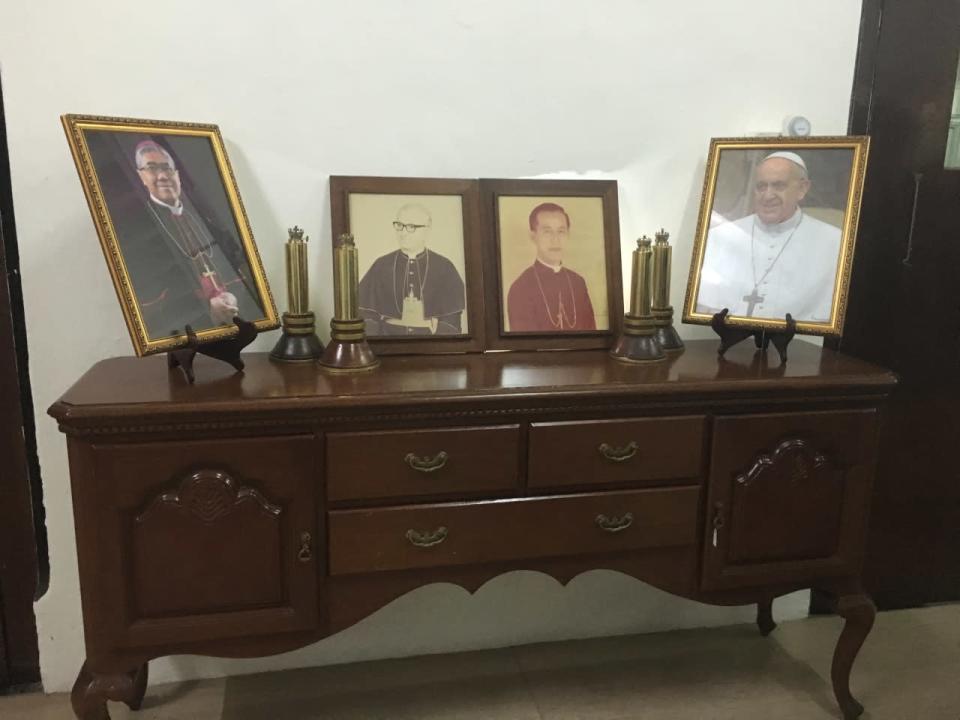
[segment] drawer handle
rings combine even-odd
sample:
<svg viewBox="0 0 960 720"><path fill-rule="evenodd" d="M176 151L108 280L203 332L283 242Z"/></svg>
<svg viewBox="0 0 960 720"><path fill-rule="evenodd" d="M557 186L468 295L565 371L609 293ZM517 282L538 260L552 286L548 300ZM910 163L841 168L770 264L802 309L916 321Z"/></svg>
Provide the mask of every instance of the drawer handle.
<svg viewBox="0 0 960 720"><path fill-rule="evenodd" d="M300 537L300 543L301 543L297 558L299 562L304 563L310 562L312 558L312 535L308 532L303 532Z"/></svg>
<svg viewBox="0 0 960 720"><path fill-rule="evenodd" d="M627 512L623 516L617 517L607 517L606 515L600 514L596 517L595 521L598 527L607 532L614 533L623 531L630 527L633 521L634 517L631 512Z"/></svg>
<svg viewBox="0 0 960 720"><path fill-rule="evenodd" d="M639 448L638 444L632 440L629 444L623 447L616 447L612 446L607 443L603 443L597 448L603 457L613 462L623 462L628 460L635 456Z"/></svg>
<svg viewBox="0 0 960 720"><path fill-rule="evenodd" d="M404 461L414 470L425 473L434 472L444 467L448 459L448 455L446 451L441 451L431 458L428 457L420 458L410 452L405 456Z"/></svg>
<svg viewBox="0 0 960 720"><path fill-rule="evenodd" d="M408 529L405 534L408 541L415 546L420 547L429 547L437 545L443 542L447 538L448 530L445 526L441 526L432 532L422 532L411 529Z"/></svg>

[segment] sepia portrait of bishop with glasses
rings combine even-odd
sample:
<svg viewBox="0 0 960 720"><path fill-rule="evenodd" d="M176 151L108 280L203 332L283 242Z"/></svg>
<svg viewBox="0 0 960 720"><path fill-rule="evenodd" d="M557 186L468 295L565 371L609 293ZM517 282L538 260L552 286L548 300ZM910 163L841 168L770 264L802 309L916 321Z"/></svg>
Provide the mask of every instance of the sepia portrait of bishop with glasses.
<svg viewBox="0 0 960 720"><path fill-rule="evenodd" d="M137 355L171 350L189 343L188 326L201 342L223 338L236 333L235 317L251 322L261 331L277 327L277 315L217 126L64 115L63 121Z"/></svg>
<svg viewBox="0 0 960 720"><path fill-rule="evenodd" d="M347 231L354 236L358 255L358 305L368 339L380 354L409 354L482 350L481 295L477 238L477 181L448 179L347 176L330 177L332 230L334 237Z"/></svg>
<svg viewBox="0 0 960 720"><path fill-rule="evenodd" d="M708 324L716 313L727 310L726 324L772 330L786 328L788 314L796 323L797 332L838 336L842 330L869 140L859 137L715 139L711 142L683 321Z"/></svg>

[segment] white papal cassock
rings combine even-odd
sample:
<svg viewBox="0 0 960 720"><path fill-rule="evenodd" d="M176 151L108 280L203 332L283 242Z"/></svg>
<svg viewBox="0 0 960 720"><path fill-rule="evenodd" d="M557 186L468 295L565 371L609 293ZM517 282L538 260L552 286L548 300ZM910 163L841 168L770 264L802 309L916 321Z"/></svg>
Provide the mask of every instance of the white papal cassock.
<svg viewBox="0 0 960 720"><path fill-rule="evenodd" d="M812 217L798 208L792 217L781 223L766 225L755 214L716 226L708 232L697 302L697 311L712 313L728 308L732 315L782 320L788 312L798 321L829 322L841 239L841 229Z"/></svg>

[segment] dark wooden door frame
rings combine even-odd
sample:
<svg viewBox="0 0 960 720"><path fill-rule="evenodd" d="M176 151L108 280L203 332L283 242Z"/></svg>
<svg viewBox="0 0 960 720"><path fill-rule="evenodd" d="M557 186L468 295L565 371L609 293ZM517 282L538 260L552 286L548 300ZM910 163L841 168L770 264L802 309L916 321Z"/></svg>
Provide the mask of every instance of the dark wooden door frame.
<svg viewBox="0 0 960 720"><path fill-rule="evenodd" d="M0 270L0 397L4 398L0 406L0 688L39 681L39 655L33 603L46 589L49 576L45 522L36 445L32 398L28 372L28 358L10 175L3 93L0 85Z"/></svg>
<svg viewBox="0 0 960 720"><path fill-rule="evenodd" d="M953 274L960 268L960 249L956 242L960 172L943 169L957 62L960 12L955 0L864 0L849 117L849 133L873 136L844 337L831 345L845 352L881 364L899 373L902 381L888 409L875 489L864 581L881 610L960 598L960 551L956 542L960 505L952 447L960 417L956 409L960 395L960 294ZM814 597L813 610L823 610L823 604Z"/></svg>
<svg viewBox="0 0 960 720"><path fill-rule="evenodd" d="M877 56L883 19L883 0L863 0L858 43L848 120L848 133L855 135L868 133L873 105L873 93L877 64Z"/></svg>

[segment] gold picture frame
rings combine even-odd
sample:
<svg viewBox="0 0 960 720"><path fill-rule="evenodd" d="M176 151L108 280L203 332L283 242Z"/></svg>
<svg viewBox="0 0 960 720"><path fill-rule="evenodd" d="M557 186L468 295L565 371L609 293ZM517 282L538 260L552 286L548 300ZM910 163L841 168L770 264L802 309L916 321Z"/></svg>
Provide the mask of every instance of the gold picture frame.
<svg viewBox="0 0 960 720"><path fill-rule="evenodd" d="M219 129L217 125L140 119L68 114L60 116L136 354L142 356L178 349L189 344L188 324L200 343L236 336L238 326L230 319L235 314L254 324L259 332L279 327L277 311Z"/></svg>
<svg viewBox="0 0 960 720"><path fill-rule="evenodd" d="M860 136L717 138L711 139L684 307L683 323L710 324L715 313L727 308L726 325L755 329L782 330L787 328L786 313L790 314L799 333L834 336L842 333L864 181L869 151L869 138Z"/></svg>

